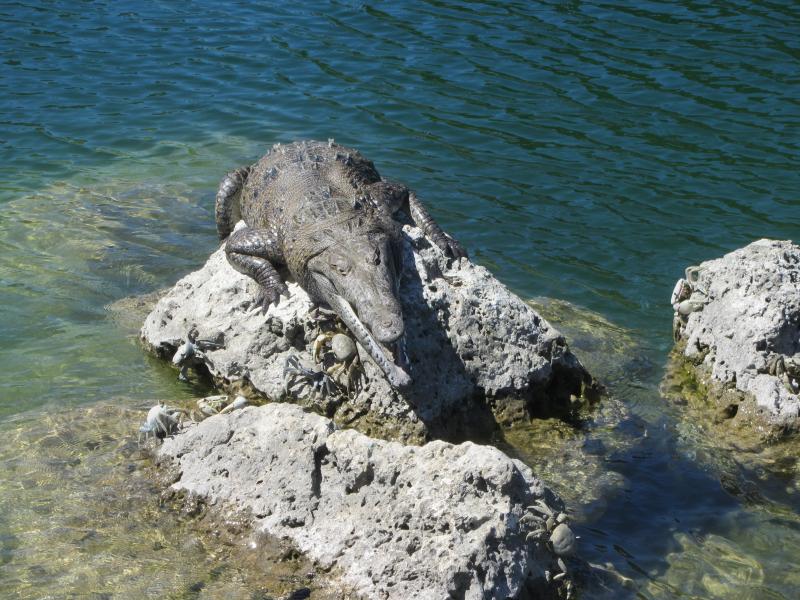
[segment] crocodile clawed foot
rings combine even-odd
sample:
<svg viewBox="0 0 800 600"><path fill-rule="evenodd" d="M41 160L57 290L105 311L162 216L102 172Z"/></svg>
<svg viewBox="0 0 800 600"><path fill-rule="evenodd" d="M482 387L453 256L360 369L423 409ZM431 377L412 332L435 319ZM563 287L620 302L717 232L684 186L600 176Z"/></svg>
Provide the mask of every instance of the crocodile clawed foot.
<svg viewBox="0 0 800 600"><path fill-rule="evenodd" d="M272 305L278 306L281 298L281 296L289 297L288 287L284 284L281 288L261 286L257 294L253 304L254 309L259 310L261 314L266 314L268 308Z"/></svg>
<svg viewBox="0 0 800 600"><path fill-rule="evenodd" d="M455 239L445 234L445 241L440 246L440 248L448 258L457 261L463 258L467 258L468 255L464 247Z"/></svg>

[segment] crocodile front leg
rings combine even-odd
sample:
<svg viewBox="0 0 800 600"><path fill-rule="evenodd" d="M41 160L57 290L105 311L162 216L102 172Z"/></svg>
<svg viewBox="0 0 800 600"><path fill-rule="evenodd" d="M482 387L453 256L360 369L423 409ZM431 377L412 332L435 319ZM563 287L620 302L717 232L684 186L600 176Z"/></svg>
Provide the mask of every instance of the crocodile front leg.
<svg viewBox="0 0 800 600"><path fill-rule="evenodd" d="M253 278L260 286L260 290L255 300L255 305L261 308L262 313L265 313L270 304L278 305L281 295L288 295L288 289L278 273L274 265L283 263L283 258L274 236L268 230L245 227L235 232L229 237L225 247L226 255L229 262L234 269Z"/></svg>

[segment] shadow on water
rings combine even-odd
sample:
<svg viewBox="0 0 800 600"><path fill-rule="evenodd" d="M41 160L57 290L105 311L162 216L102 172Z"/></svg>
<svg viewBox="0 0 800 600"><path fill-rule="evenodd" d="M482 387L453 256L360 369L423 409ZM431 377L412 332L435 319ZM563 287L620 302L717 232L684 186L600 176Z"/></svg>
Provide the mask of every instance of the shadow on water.
<svg viewBox="0 0 800 600"><path fill-rule="evenodd" d="M713 530L709 516L722 520L724 514L739 510L739 503L722 489L717 478L680 455L674 445L665 437L649 435L646 428L641 426L638 441L623 452L607 455L605 462L606 468L620 476L627 484L606 498L602 516L594 522L586 524L584 555L590 562L611 562L622 572L636 579L646 578L656 582L663 577L669 567L666 557L678 548L676 539L685 535L696 537ZM695 490L694 494L687 494L687 490Z"/></svg>

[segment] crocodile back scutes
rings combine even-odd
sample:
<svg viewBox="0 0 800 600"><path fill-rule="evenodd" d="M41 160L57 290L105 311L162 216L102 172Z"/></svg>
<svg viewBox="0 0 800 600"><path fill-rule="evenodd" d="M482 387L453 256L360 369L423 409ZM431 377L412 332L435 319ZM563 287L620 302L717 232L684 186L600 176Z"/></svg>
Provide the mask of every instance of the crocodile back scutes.
<svg viewBox="0 0 800 600"><path fill-rule="evenodd" d="M305 279L308 261L328 248L345 243L361 236L382 233L392 236L396 233L382 211L369 199L368 186L382 180L373 164L356 150L330 143L307 141L275 146L262 159L252 166L240 199L241 214L248 226L270 229L279 241L285 261L291 273L302 284Z"/></svg>

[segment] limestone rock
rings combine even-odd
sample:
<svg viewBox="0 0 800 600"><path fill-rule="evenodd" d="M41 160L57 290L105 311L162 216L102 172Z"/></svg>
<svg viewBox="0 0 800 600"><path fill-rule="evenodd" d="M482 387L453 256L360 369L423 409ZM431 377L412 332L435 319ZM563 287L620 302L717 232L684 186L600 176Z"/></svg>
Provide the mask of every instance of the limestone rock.
<svg viewBox="0 0 800 600"><path fill-rule="evenodd" d="M683 353L714 381L744 393L746 398L754 398L756 420L772 432L798 428L800 421L800 400L798 396L800 377L800 247L788 241L775 241L763 239L719 258L687 269L688 287L681 293L677 285L675 295L677 340L684 345ZM743 411L740 406L728 408L726 416L730 418Z"/></svg>
<svg viewBox="0 0 800 600"><path fill-rule="evenodd" d="M560 509L560 503L522 462L509 458L497 449L468 442L458 445L435 441L422 446L404 446L396 442L377 441L353 430L340 430L330 420L290 404L271 404L211 417L174 438L165 441L159 452L160 461L174 463L181 475L172 487L204 497L208 503L252 514L254 526L266 533L288 539L326 570L341 574L343 584L368 598L428 599L457 598L489 600L524 597L548 597L567 582L546 584L544 571L557 572L556 558L547 546L526 542L525 508L538 499Z"/></svg>
<svg viewBox="0 0 800 600"><path fill-rule="evenodd" d="M340 423L356 425L361 431L407 440L444 436L450 431L479 423L494 422L488 408L511 398L531 410L543 410L547 405L568 406L571 393L579 396L591 377L568 348L563 336L483 268L463 259L450 265L439 249L429 244L416 227L404 227L403 272L400 289L406 328L406 345L413 384L402 395L390 385L362 350L363 388L349 397L332 398L311 394L290 400L314 406ZM312 305L306 293L294 283L289 282L290 297L269 308L265 316L250 309L257 290L256 283L229 267L222 248L214 253L203 268L181 279L158 303L142 327L141 337L147 346L169 359L193 327L202 339L219 341L224 347L206 352L202 361L214 378L224 387L247 383L271 400L287 400L284 373L287 357L296 356L305 368L317 369L312 353L314 323L307 317Z"/></svg>

